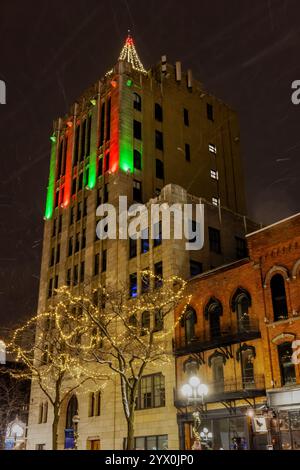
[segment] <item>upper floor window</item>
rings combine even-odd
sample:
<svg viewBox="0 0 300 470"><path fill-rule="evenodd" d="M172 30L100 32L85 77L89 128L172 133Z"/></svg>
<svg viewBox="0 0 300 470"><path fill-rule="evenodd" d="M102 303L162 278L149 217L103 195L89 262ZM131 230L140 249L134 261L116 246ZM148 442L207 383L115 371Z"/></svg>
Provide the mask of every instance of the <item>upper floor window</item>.
<svg viewBox="0 0 300 470"><path fill-rule="evenodd" d="M214 120L213 113L213 105L212 105L208 103L207 104L207 119L211 120L212 121Z"/></svg>
<svg viewBox="0 0 300 470"><path fill-rule="evenodd" d="M134 239L130 237L129 240L129 257L130 259L136 257L137 253L137 239Z"/></svg>
<svg viewBox="0 0 300 470"><path fill-rule="evenodd" d="M218 171L213 169L210 170L210 175L212 179L218 180Z"/></svg>
<svg viewBox="0 0 300 470"><path fill-rule="evenodd" d="M141 336L145 335L145 334L149 333L150 329L150 313L149 311L145 311L142 313L141 320Z"/></svg>
<svg viewBox="0 0 300 470"><path fill-rule="evenodd" d="M141 96L135 92L133 94L133 106L135 110L140 111L141 111L142 107L142 103Z"/></svg>
<svg viewBox="0 0 300 470"><path fill-rule="evenodd" d="M286 297L285 284L284 278L281 274L277 273L271 279L270 285L271 289L272 301L273 307L274 321L282 320L288 317L288 313Z"/></svg>
<svg viewBox="0 0 300 470"><path fill-rule="evenodd" d="M205 308L205 318L209 320L209 324L210 338L216 338L220 336L221 327L220 326L220 317L222 314L222 306L221 302L217 299L215 298L211 298Z"/></svg>
<svg viewBox="0 0 300 470"><path fill-rule="evenodd" d="M156 247L162 244L162 223L160 220L158 223L154 224L153 229L153 246Z"/></svg>
<svg viewBox="0 0 300 470"><path fill-rule="evenodd" d="M189 113L187 109L185 107L183 110L184 124L185 126L189 126Z"/></svg>
<svg viewBox="0 0 300 470"><path fill-rule="evenodd" d="M160 261L154 264L154 269L155 281L154 279L155 288L158 288L162 286L163 282L163 265L162 261Z"/></svg>
<svg viewBox="0 0 300 470"><path fill-rule="evenodd" d="M134 180L133 183L133 200L137 202L142 202L142 185L140 181Z"/></svg>
<svg viewBox="0 0 300 470"><path fill-rule="evenodd" d="M156 149L161 150L163 150L164 146L163 143L163 133L161 131L155 130L155 145Z"/></svg>
<svg viewBox="0 0 300 470"><path fill-rule="evenodd" d="M208 147L209 152L216 154L217 153L217 149L215 144L209 144Z"/></svg>
<svg viewBox="0 0 300 470"><path fill-rule="evenodd" d="M242 258L247 257L248 253L247 251L247 247L246 240L243 238L235 236L236 246L236 255L237 259L241 259Z"/></svg>
<svg viewBox="0 0 300 470"><path fill-rule="evenodd" d="M213 389L214 393L222 393L224 390L224 357L220 355L215 355L211 362L212 366L213 384Z"/></svg>
<svg viewBox="0 0 300 470"><path fill-rule="evenodd" d="M163 111L161 105L159 103L155 103L155 120L159 121L157 122L162 122L163 120Z"/></svg>
<svg viewBox="0 0 300 470"><path fill-rule="evenodd" d="M254 370L255 349L254 348L249 346L247 349L246 345L244 349L241 353L242 379L243 377L243 388L247 389L253 387L255 383Z"/></svg>
<svg viewBox="0 0 300 470"><path fill-rule="evenodd" d="M296 381L295 366L292 361L292 356L293 352L291 342L284 342L278 346L278 351L279 361L281 376L282 385L289 385L295 383Z"/></svg>
<svg viewBox="0 0 300 470"><path fill-rule="evenodd" d="M203 271L203 266L201 262L197 261L191 259L190 262L190 276L192 277L202 273Z"/></svg>
<svg viewBox="0 0 300 470"><path fill-rule="evenodd" d="M141 161L142 161L141 157L141 153L138 150L134 149L134 168L138 170L140 170L142 169L142 165Z"/></svg>
<svg viewBox="0 0 300 470"><path fill-rule="evenodd" d="M194 338L195 336L195 325L197 321L196 313L194 309L190 307L189 307L186 313L184 320L185 331L185 335L186 343L190 343Z"/></svg>
<svg viewBox="0 0 300 470"><path fill-rule="evenodd" d="M88 416L91 417L96 416L100 416L101 408L101 392L99 391L95 392L91 392L89 396L89 405Z"/></svg>
<svg viewBox="0 0 300 470"><path fill-rule="evenodd" d="M40 403L39 407L39 411L38 422L39 424L43 423L47 423L48 413L48 403L47 401L45 402Z"/></svg>
<svg viewBox="0 0 300 470"><path fill-rule="evenodd" d="M208 227L209 235L209 241L210 251L216 253L221 253L221 241L220 230L216 229L212 227Z"/></svg>
<svg viewBox="0 0 300 470"><path fill-rule="evenodd" d="M161 179L165 178L164 177L164 165L162 161L158 159L156 159L156 178Z"/></svg>
<svg viewBox="0 0 300 470"><path fill-rule="evenodd" d="M164 376L160 373L155 374L142 377L139 386L136 409L144 409L165 406L165 380Z"/></svg>
<svg viewBox="0 0 300 470"><path fill-rule="evenodd" d="M245 289L238 288L234 295L232 299L232 311L236 312L237 316L238 327L239 331L249 329L250 323L249 311L251 304L251 298L249 293Z"/></svg>
<svg viewBox="0 0 300 470"><path fill-rule="evenodd" d="M133 137L136 139L141 140L142 138L142 126L140 121L134 120L133 123Z"/></svg>
<svg viewBox="0 0 300 470"><path fill-rule="evenodd" d="M130 297L136 297L137 295L137 273L131 273L129 277L129 293Z"/></svg>
<svg viewBox="0 0 300 470"><path fill-rule="evenodd" d="M186 161L190 161L191 159L190 145L187 143L185 143L185 157Z"/></svg>
<svg viewBox="0 0 300 470"><path fill-rule="evenodd" d="M149 241L148 228L144 229L143 229L141 233L141 253L143 254L148 252L150 247Z"/></svg>

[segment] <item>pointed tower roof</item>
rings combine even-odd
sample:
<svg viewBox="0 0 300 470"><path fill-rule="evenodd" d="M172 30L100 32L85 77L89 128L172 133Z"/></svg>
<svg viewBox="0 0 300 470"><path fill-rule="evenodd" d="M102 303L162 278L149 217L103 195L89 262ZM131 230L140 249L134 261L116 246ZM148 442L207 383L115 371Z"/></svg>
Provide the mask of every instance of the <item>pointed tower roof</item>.
<svg viewBox="0 0 300 470"><path fill-rule="evenodd" d="M129 29L127 38L119 56L119 60L125 61L129 62L132 66L132 68L140 72L146 73L146 71L143 66L136 51L136 50L133 39L131 35Z"/></svg>

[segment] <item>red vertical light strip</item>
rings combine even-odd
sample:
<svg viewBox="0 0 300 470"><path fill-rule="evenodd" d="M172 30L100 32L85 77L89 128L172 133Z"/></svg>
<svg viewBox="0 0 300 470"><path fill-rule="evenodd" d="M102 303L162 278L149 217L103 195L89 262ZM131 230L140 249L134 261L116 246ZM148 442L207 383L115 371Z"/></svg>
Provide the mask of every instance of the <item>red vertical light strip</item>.
<svg viewBox="0 0 300 470"><path fill-rule="evenodd" d="M111 92L111 124L110 147L110 161L109 168L111 172L116 172L119 167L119 87L117 86L116 88L112 87Z"/></svg>
<svg viewBox="0 0 300 470"><path fill-rule="evenodd" d="M64 192L64 196L63 207L65 208L69 206L70 202L71 195L72 175L72 164L73 142L73 137L74 133L73 128L67 130L67 134L68 140L66 157L67 159L66 166L65 181Z"/></svg>

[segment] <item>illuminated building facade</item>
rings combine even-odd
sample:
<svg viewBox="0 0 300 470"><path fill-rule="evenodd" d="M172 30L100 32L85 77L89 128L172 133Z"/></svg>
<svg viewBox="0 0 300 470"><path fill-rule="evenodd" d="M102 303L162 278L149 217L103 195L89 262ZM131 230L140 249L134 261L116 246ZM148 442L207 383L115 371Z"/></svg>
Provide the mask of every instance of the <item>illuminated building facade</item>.
<svg viewBox="0 0 300 470"><path fill-rule="evenodd" d="M38 311L43 312L55 299L55 289L66 284L76 291L83 283L96 287L99 283L117 288L129 284L131 293L139 295L142 289L140 271L147 268L164 277L177 275L188 278L219 265L244 257L246 253L245 235L258 227L246 217L246 211L240 153L238 120L235 112L204 89L202 84L193 78L191 71L182 72L180 61L170 66L164 56L158 64L146 71L137 55L132 37L128 35L117 64L100 81L88 89L72 107L69 114L56 121L51 138L51 156L45 215L45 224ZM127 240L99 240L96 235L96 208L102 203L110 202L117 207L119 195L127 196L129 204L136 202L202 202L205 206L205 242L203 250L187 252L184 247L184 240L161 240L138 243L134 246ZM73 397L62 412L58 447L63 448L65 444L64 432L76 407L80 416L79 431L79 448L119 449L123 447L126 430L117 382L112 381L100 397L88 398ZM175 361L165 370L157 369L148 371L144 383L145 393L152 397L136 414L137 447L160 447L178 448L178 430L173 395L175 380ZM51 408L46 422L38 410L45 400L39 389L33 386L28 436L28 448L51 448ZM151 400L160 386L161 401L157 402Z"/></svg>

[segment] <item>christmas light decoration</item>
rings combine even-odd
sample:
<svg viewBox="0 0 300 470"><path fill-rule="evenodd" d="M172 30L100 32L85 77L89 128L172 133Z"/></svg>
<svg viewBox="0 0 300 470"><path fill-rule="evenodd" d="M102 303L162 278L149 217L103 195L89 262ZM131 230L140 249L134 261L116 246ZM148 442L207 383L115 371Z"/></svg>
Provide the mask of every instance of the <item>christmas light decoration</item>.
<svg viewBox="0 0 300 470"><path fill-rule="evenodd" d="M129 62L132 66L133 69L143 73L147 73L143 66L136 51L133 39L129 31L124 45L121 51L119 58L119 60Z"/></svg>
<svg viewBox="0 0 300 470"><path fill-rule="evenodd" d="M65 208L69 206L71 197L72 175L72 162L73 144L74 132L73 128L69 127L66 134L67 138L67 143L66 162L65 185L64 190L64 194L63 207Z"/></svg>
<svg viewBox="0 0 300 470"><path fill-rule="evenodd" d="M54 133L50 138L52 143L51 146L51 152L50 165L48 185L47 191L46 206L44 218L48 220L52 217L53 213L54 205L54 200L55 180L56 158L56 137Z"/></svg>

